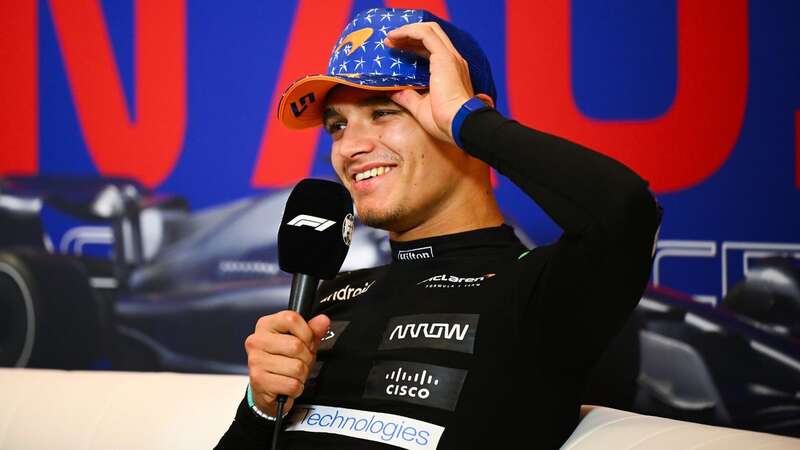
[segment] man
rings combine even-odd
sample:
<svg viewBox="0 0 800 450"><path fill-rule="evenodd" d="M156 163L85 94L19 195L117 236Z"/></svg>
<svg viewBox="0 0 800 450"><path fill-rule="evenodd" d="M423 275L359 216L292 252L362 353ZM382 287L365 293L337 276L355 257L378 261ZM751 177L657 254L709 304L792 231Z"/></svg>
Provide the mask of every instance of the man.
<svg viewBox="0 0 800 450"><path fill-rule="evenodd" d="M394 262L386 266L347 273L321 285L312 320L306 321L290 310L261 318L246 342L250 380L249 390L219 448L266 448L274 430L277 396L288 395L287 414L280 436L281 448L502 448L506 445L551 449L559 447L575 427L587 373L640 298L647 281L660 211L645 182L623 165L576 144L525 127L503 117L492 108L497 96L486 56L468 35L429 13L415 10L373 9L356 15L335 45L327 74L303 78L290 86L279 105L279 118L292 129L322 124L332 137L332 165L352 196L361 222L389 231ZM490 188L489 166L496 168L529 194L565 231L557 243L528 251L504 223Z"/></svg>

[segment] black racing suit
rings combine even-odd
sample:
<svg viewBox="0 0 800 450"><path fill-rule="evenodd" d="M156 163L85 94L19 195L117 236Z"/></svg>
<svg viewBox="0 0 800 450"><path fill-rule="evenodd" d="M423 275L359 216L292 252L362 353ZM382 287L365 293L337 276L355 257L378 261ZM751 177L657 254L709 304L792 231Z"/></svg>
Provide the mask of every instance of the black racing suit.
<svg viewBox="0 0 800 450"><path fill-rule="evenodd" d="M334 321L319 351L317 365L286 421L294 429L281 432L281 448L388 448L392 445L414 448L558 448L577 425L581 394L588 372L637 303L648 280L654 241L662 212L643 180L618 162L566 140L524 127L492 110L473 112L464 122L461 135L466 151L497 169L532 197L565 232L556 243L527 251L507 225L407 242L392 242L393 262L385 266L345 273L321 285L313 314L325 313ZM257 417L243 400L232 425L217 446L226 449L268 448L274 422Z"/></svg>

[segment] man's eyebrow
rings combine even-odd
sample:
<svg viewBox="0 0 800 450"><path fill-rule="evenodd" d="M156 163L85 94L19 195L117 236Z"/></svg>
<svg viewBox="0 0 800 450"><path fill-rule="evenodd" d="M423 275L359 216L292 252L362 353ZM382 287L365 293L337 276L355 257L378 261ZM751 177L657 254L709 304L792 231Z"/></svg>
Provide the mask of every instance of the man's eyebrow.
<svg viewBox="0 0 800 450"><path fill-rule="evenodd" d="M388 105L392 104L394 105L398 105L387 96L383 95L377 95L375 96L367 97L358 101L357 104L360 106L365 106Z"/></svg>
<svg viewBox="0 0 800 450"><path fill-rule="evenodd" d="M373 96L367 97L356 102L356 105L361 106L380 106L393 105L399 107L401 107L385 95L377 95ZM334 107L326 106L323 112L323 122L327 122L328 119L332 117L341 115Z"/></svg>
<svg viewBox="0 0 800 450"><path fill-rule="evenodd" d="M342 115L332 107L325 107L325 108L322 115L323 123L327 123L330 118Z"/></svg>

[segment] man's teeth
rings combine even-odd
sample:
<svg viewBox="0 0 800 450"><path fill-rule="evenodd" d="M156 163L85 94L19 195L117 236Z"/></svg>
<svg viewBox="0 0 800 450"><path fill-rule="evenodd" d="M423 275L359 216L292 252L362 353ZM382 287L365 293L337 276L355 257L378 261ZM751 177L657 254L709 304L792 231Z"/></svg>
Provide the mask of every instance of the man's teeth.
<svg viewBox="0 0 800 450"><path fill-rule="evenodd" d="M360 181L385 174L391 171L392 168L388 166L383 166L364 171L355 175L355 181Z"/></svg>

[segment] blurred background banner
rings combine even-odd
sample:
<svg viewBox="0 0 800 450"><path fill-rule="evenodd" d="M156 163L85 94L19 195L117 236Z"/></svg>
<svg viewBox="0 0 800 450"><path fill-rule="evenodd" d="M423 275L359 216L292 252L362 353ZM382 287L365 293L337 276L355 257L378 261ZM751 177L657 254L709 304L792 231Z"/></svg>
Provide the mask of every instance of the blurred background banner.
<svg viewBox="0 0 800 450"><path fill-rule="evenodd" d="M492 61L499 90L498 109L528 125L570 138L623 161L649 181L666 210L653 281L695 294L714 304L747 269L746 253L768 249L800 254L800 57L800 4L795 1L588 1L400 1L186 2L175 0L7 0L0 6L3 110L0 114L0 174L95 174L132 177L154 190L184 194L196 208L290 185L304 177L333 177L328 161L330 140L321 130L289 131L276 121L275 106L285 86L304 74L324 71L332 43L354 11L372 7L424 7L466 29L482 44ZM556 239L559 230L509 182L500 175L496 191L507 213L539 243Z"/></svg>
<svg viewBox="0 0 800 450"><path fill-rule="evenodd" d="M374 7L425 8L467 30L481 43L493 65L499 111L527 125L571 139L626 163L646 179L666 211L655 251L651 282L629 321L593 373L583 401L667 417L800 436L800 124L800 2L793 0L587 0L429 1L303 0L298 1L62 0L2 0L0 10L0 366L231 373L247 373L243 342L260 316L286 308L291 278L277 265L276 236L289 188L304 177L332 178L329 136L320 129L290 131L276 121L276 105L284 89L295 79L325 70L333 43L354 12ZM529 246L557 240L560 231L530 199L499 173L494 186L503 214ZM386 232L357 226L344 270L383 264L390 259Z"/></svg>

